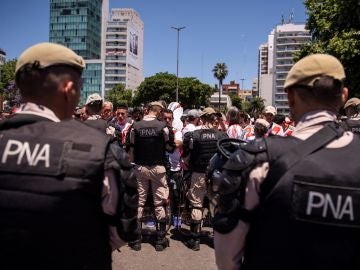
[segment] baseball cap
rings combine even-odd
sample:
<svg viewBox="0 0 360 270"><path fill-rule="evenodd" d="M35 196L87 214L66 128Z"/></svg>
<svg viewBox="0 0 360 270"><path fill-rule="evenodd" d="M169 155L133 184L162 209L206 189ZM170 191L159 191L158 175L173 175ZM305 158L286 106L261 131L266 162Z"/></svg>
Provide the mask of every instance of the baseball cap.
<svg viewBox="0 0 360 270"><path fill-rule="evenodd" d="M68 65L76 68L82 71L85 67L85 62L82 57L78 55L70 49L62 45L53 43L40 43L30 47L23 52L18 59L16 64L15 73L17 73L20 68L27 64L33 64L38 63L38 68L44 68L56 65Z"/></svg>
<svg viewBox="0 0 360 270"><path fill-rule="evenodd" d="M261 128L260 127L262 126L268 129L270 126L269 122L268 122L264 119L259 118L259 120L258 118L255 122L255 127Z"/></svg>
<svg viewBox="0 0 360 270"><path fill-rule="evenodd" d="M294 85L313 86L314 82L322 76L328 76L341 81L341 80L345 79L345 72L343 67L339 60L333 56L326 54L313 54L299 60L290 70L285 80L284 89Z"/></svg>
<svg viewBox="0 0 360 270"><path fill-rule="evenodd" d="M344 108L345 109L351 106L355 106L360 105L360 100L359 98L355 98L355 97L350 99L345 103Z"/></svg>
<svg viewBox="0 0 360 270"><path fill-rule="evenodd" d="M268 106L266 107L265 108L265 113L270 113L274 115L275 116L277 112L277 110L272 106Z"/></svg>
<svg viewBox="0 0 360 270"><path fill-rule="evenodd" d="M200 116L200 114L198 110L194 109L191 110L187 112L187 116L191 116L195 118L199 118Z"/></svg>
<svg viewBox="0 0 360 270"><path fill-rule="evenodd" d="M164 107L162 103L158 101L153 101L155 102L151 102L149 105L150 107L154 106L158 106L162 108L163 110L164 108Z"/></svg>
<svg viewBox="0 0 360 270"><path fill-rule="evenodd" d="M203 109L200 116L215 114L216 114L216 111L211 107L208 107L204 108L204 111Z"/></svg>
<svg viewBox="0 0 360 270"><path fill-rule="evenodd" d="M93 102L98 101L102 101L102 99L100 95L96 93L89 95L87 98L85 105L88 105Z"/></svg>

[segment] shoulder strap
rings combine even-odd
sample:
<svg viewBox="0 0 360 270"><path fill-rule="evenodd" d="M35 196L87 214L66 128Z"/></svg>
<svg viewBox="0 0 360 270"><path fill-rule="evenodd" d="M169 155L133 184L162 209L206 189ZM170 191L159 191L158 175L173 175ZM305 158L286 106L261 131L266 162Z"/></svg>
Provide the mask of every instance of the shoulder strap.
<svg viewBox="0 0 360 270"><path fill-rule="evenodd" d="M269 174L266 179L261 186L261 197L266 199L285 173L296 164L305 157L319 150L328 144L335 139L343 135L344 130L335 125L335 123L330 124L326 125L319 131L307 139L302 141L285 154L281 155L279 159L273 164L272 163L270 169Z"/></svg>

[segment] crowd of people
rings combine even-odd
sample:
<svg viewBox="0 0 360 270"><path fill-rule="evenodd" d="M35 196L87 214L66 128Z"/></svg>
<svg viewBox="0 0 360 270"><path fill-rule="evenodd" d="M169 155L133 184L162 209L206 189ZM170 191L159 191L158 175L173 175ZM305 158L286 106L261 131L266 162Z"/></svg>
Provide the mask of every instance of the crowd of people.
<svg viewBox="0 0 360 270"><path fill-rule="evenodd" d="M85 66L84 60L68 48L53 43L42 43L30 47L20 56L16 66L16 83L20 90L24 103L0 122L0 210L0 269L22 269L27 266L39 269L111 269L111 251L127 242L134 251L142 250L141 223L146 201L152 194L155 217L156 236L155 249L160 252L169 247L166 225L169 221L166 212L171 192L173 223L174 228L181 228L180 192L185 192L190 214L190 232L184 244L194 251L200 250L200 237L205 197L210 189L216 206L214 221L214 242L216 261L219 269L238 269L242 266L253 269L358 269L360 265L358 253L360 217L356 207L360 206L358 154L360 143L356 133L360 133L360 98L347 99L348 90L344 85L345 73L341 63L331 55L317 54L306 57L295 64L287 76L284 87L288 97L292 118L277 113L276 108L268 105L256 119L234 107L229 108L225 115L210 107L189 110L184 112L181 104L175 102L153 101L141 108L128 108L125 104L114 106L97 94L89 95L84 107L78 108L81 85L81 74ZM237 140L226 152L219 150L228 137ZM178 190L186 177L188 182L188 190ZM342 117L337 114L342 108L346 114Z"/></svg>

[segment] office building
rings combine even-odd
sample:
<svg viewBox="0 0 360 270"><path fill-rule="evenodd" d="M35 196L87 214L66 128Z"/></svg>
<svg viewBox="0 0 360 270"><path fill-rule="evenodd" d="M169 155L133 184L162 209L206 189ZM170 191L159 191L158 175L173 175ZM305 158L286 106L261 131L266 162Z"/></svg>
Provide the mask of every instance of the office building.
<svg viewBox="0 0 360 270"><path fill-rule="evenodd" d="M107 24L105 43L105 91L110 90L118 84L124 84L126 89L136 90L137 88L143 80L143 41L144 25L138 13L132 9L127 9L117 8L111 10L110 18Z"/></svg>
<svg viewBox="0 0 360 270"><path fill-rule="evenodd" d="M49 38L50 42L58 43L67 46L83 57L86 63L86 69L83 74L83 79L84 83L81 93L81 103L84 103L88 95L95 93L104 94L102 85L104 84L103 59L105 49L103 45L104 43L103 39L105 35L106 23L108 17L109 5L109 0L50 0L50 31Z"/></svg>
<svg viewBox="0 0 360 270"><path fill-rule="evenodd" d="M265 99L265 105L271 105L277 108L278 113L288 115L289 111L287 96L283 88L284 83L288 72L294 64L293 59L294 53L300 50L302 44L309 42L311 38L309 31L305 29L305 24L300 24L289 23L276 26L268 37L268 41L266 44L262 44L259 49L259 84L258 82L260 96Z"/></svg>

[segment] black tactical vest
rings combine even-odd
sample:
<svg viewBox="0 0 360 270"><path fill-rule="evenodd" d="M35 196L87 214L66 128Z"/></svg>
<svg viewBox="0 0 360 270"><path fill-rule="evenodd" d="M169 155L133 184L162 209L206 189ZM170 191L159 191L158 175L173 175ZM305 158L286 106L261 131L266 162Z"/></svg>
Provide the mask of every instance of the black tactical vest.
<svg viewBox="0 0 360 270"><path fill-rule="evenodd" d="M350 131L356 134L360 134L360 120L349 119L341 122L341 126L346 130Z"/></svg>
<svg viewBox="0 0 360 270"><path fill-rule="evenodd" d="M193 147L191 151L190 162L189 162L191 170L195 172L204 173L208 165L211 158L217 151L217 142L218 140L226 138L227 136L225 133L214 129L200 129L192 132Z"/></svg>
<svg viewBox="0 0 360 270"><path fill-rule="evenodd" d="M89 120L83 121L83 123L98 130L104 134L106 134L106 129L108 126L108 122L100 118L99 119Z"/></svg>
<svg viewBox="0 0 360 270"><path fill-rule="evenodd" d="M244 269L360 269L360 210L360 183L359 179L360 171L360 158L358 154L360 150L360 140L356 135L353 141L345 147L336 149L324 148L306 157L285 173L272 189L265 194L267 177L261 187L261 205L256 211L255 219L251 224L246 243ZM271 167L279 156L285 153L298 143L298 139L290 138L268 138L267 142L270 167L269 175L271 175Z"/></svg>
<svg viewBox="0 0 360 270"><path fill-rule="evenodd" d="M138 122L134 122L133 126L135 134L134 157L135 164L148 166L161 165L165 166L166 161L165 154L165 142L163 129L165 128L166 124L156 119L148 121L143 120Z"/></svg>
<svg viewBox="0 0 360 270"><path fill-rule="evenodd" d="M108 139L96 130L74 120L65 121L58 123L50 122L43 118L27 116L28 120L19 121L24 115L12 118L0 126L0 269L23 269L36 266L36 269L111 269L111 251L109 245L108 228L106 224L101 205L102 182L104 177L104 162L108 143Z"/></svg>

